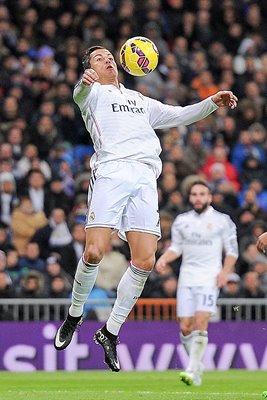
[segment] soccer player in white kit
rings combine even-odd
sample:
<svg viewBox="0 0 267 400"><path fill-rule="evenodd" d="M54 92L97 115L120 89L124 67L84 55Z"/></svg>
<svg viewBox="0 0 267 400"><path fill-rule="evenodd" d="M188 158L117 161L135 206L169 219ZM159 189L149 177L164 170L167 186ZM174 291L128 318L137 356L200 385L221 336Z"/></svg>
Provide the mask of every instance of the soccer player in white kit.
<svg viewBox="0 0 267 400"><path fill-rule="evenodd" d="M161 273L167 264L182 256L177 289L177 314L180 325L180 338L189 357L189 362L186 370L180 373L180 379L188 385L200 385L202 381L203 364L201 360L208 342L208 322L210 317L216 310L216 303L220 288L226 284L228 274L233 271L238 255L238 246L236 228L235 224L228 215L217 211L211 206L212 196L209 187L205 182L200 180L193 183L189 191L189 201L194 209L177 216L172 226L170 247L161 255L156 264L156 269Z"/></svg>
<svg viewBox="0 0 267 400"><path fill-rule="evenodd" d="M112 230L117 229L121 237L127 239L131 254L131 262L128 269L123 276L117 288L117 298L107 323L95 333L94 340L104 348L105 362L112 371L119 371L120 367L116 347L119 330L139 297L155 262L155 254L160 233L157 188L156 181L161 172L161 164L160 156L161 148L159 140L154 130L158 129L191 124L206 117L220 106L228 106L233 109L237 104L237 97L230 91L220 91L214 95L196 104L185 107L165 105L160 102L144 96L136 91L127 89L118 81L118 70L113 55L104 47L96 46L87 50L83 59L84 73L74 89L74 100L79 107L86 127L93 141L95 152L91 160L92 176L88 193L88 211L86 221L86 243L84 253L78 264L72 291L72 299L67 318L58 330L54 341L55 349L62 350L69 345L76 327L81 323L84 305L96 279L99 265L111 237Z"/></svg>

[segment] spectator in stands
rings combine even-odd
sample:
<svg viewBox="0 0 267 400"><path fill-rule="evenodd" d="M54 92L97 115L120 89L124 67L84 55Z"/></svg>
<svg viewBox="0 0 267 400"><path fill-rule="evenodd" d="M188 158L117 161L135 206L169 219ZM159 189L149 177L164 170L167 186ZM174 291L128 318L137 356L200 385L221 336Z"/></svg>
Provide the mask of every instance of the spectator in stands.
<svg viewBox="0 0 267 400"><path fill-rule="evenodd" d="M241 293L242 293L242 297L249 299L258 299L263 298L265 297L265 293L263 291L260 287L260 283L259 274L255 271L249 271L244 274L244 275L242 279L242 283L243 285ZM257 319L257 310L255 305L252 305L249 311L249 314L246 313L246 310L244 310L243 317L245 319L253 320ZM265 307L261 305L261 317L264 321L265 319Z"/></svg>
<svg viewBox="0 0 267 400"><path fill-rule="evenodd" d="M225 299L233 299L240 298L244 297L242 295L240 283L240 277L238 274L234 273L230 273L227 277L227 282L225 286L221 289L219 297ZM237 312L233 306L231 304L230 306L226 305L222 305L220 308L221 314L221 319L224 320L236 320Z"/></svg>
<svg viewBox="0 0 267 400"><path fill-rule="evenodd" d="M228 161L227 151L225 147L218 146L214 147L211 153L207 158L204 165L199 172L202 172L208 180L210 180L214 171L213 172L212 168L215 164L217 166L222 165L224 168L223 176L231 183L234 190L237 191L241 188L238 179L238 175L236 170L232 163Z"/></svg>
<svg viewBox="0 0 267 400"><path fill-rule="evenodd" d="M174 274L170 274L170 275L165 276L161 279L160 290L160 291L157 297L166 298L176 298L177 290L177 278Z"/></svg>
<svg viewBox="0 0 267 400"><path fill-rule="evenodd" d="M49 154L50 148L56 144L61 140L59 133L53 120L50 116L46 115L42 115L38 120L35 128L31 134L31 140L34 145L36 145L39 150L40 159L47 158Z"/></svg>
<svg viewBox="0 0 267 400"><path fill-rule="evenodd" d="M244 160L241 173L240 173L239 177L242 187L247 187L252 181L257 180L257 179L261 181L264 186L265 187L266 187L267 181L266 174L266 170L264 166L261 162L258 155L251 153L253 154L248 154L248 155Z"/></svg>
<svg viewBox="0 0 267 400"><path fill-rule="evenodd" d="M49 216L54 208L64 208L67 216L70 212L72 208L73 204L73 197L66 194L64 190L64 186L63 179L61 176L57 175L52 178L52 179L49 184L49 198L47 199L48 203L46 208Z"/></svg>
<svg viewBox="0 0 267 400"><path fill-rule="evenodd" d="M45 270L45 262L44 260L40 258L40 248L38 243L31 241L26 245L25 255L21 257L20 258L18 264L19 268L24 271L35 270L43 273Z"/></svg>
<svg viewBox="0 0 267 400"><path fill-rule="evenodd" d="M260 162L264 164L266 160L266 152L264 148L257 143L253 143L251 131L250 133L248 130L240 130L239 137L237 142L232 149L231 154L231 162L235 167L238 173L241 173L243 168L244 162L248 155L254 154L258 158Z"/></svg>
<svg viewBox="0 0 267 400"><path fill-rule="evenodd" d="M39 244L41 252L41 258L45 259L53 252L60 254L65 250L66 246L70 245L72 241L72 237L68 225L66 221L66 216L65 211L61 208L57 208L52 210L48 220L47 224L36 231L31 240Z"/></svg>
<svg viewBox="0 0 267 400"><path fill-rule="evenodd" d="M263 183L257 178L252 180L248 186L243 186L243 190L240 191L238 197L240 207L245 207L250 206L253 211L260 219L260 211L262 214L267 212L267 189L263 188Z"/></svg>
<svg viewBox="0 0 267 400"><path fill-rule="evenodd" d="M260 284L260 288L264 293L266 298L267 296L267 261L265 260L256 260L253 264L252 262L251 270L257 272L259 277Z"/></svg>
<svg viewBox="0 0 267 400"><path fill-rule="evenodd" d="M118 284L128 267L128 262L125 256L112 248L111 244L109 244L103 257L101 261L98 275L96 279L95 285L99 288L104 289L107 293L109 297L116 297L116 292Z"/></svg>
<svg viewBox="0 0 267 400"><path fill-rule="evenodd" d="M15 248L13 243L13 239L12 241L11 238L8 226L4 223L0 221L0 249L5 252L10 249L14 249Z"/></svg>
<svg viewBox="0 0 267 400"><path fill-rule="evenodd" d="M40 169L31 169L28 173L27 178L27 182L22 182L19 189L18 194L19 197L23 196L27 196L31 198L32 206L34 211L41 211L48 215L47 210L47 206L49 198L49 193L46 187L46 180L44 175Z"/></svg>
<svg viewBox="0 0 267 400"><path fill-rule="evenodd" d="M27 244L31 241L32 237L38 229L46 225L47 221L46 217L43 211L34 211L31 199L25 196L20 199L19 206L13 210L11 217L11 224L10 224L12 235L12 242L17 250L20 256L25 254Z"/></svg>
<svg viewBox="0 0 267 400"><path fill-rule="evenodd" d="M184 155L185 159L190 160L190 163L192 167L195 171L198 171L204 165L208 155L208 149L204 146L203 139L201 132L195 129L192 129L188 134L186 144L184 150Z"/></svg>
<svg viewBox="0 0 267 400"><path fill-rule="evenodd" d="M227 279L226 284L221 290L220 294L220 298L240 298L241 296L240 277L237 273L233 272L232 272L227 275Z"/></svg>
<svg viewBox="0 0 267 400"><path fill-rule="evenodd" d="M48 297L51 298L69 298L71 292L71 288L67 288L66 285L66 283L64 277L60 275L55 275L51 280L48 292ZM62 314L63 319L64 318L64 314Z"/></svg>
<svg viewBox="0 0 267 400"><path fill-rule="evenodd" d="M258 261L265 261L265 259L263 255L258 252L256 243L255 241L250 242L252 241L246 243L244 249L241 248L240 257L237 264L237 271L240 276L242 276L247 272L251 270L254 263Z"/></svg>
<svg viewBox="0 0 267 400"><path fill-rule="evenodd" d="M6 253L4 251L0 250L0 271L5 271L6 269Z"/></svg>
<svg viewBox="0 0 267 400"><path fill-rule="evenodd" d="M13 174L10 172L4 172L0 173L0 221L4 222L5 224L9 225L11 221L11 216L13 209L17 206L18 202L17 196L16 193L16 183Z"/></svg>
<svg viewBox="0 0 267 400"><path fill-rule="evenodd" d="M40 272L32 270L25 274L22 279L21 279L19 288L17 294L18 297L25 298L41 298L45 297L44 286L44 275Z"/></svg>
<svg viewBox="0 0 267 400"><path fill-rule="evenodd" d="M18 284L24 273L26 273L29 269L23 270L19 267L19 255L17 250L15 249L11 249L7 251L6 256L6 271L10 277L15 288L17 288Z"/></svg>
<svg viewBox="0 0 267 400"><path fill-rule="evenodd" d="M50 287L51 282L53 278L60 275L64 280L65 281L64 285L68 291L71 291L71 289L73 282L73 277L65 271L62 264L61 259L52 253L53 254L49 256L46 261L46 269L45 274L46 284L46 288Z"/></svg>
<svg viewBox="0 0 267 400"><path fill-rule="evenodd" d="M29 172L32 168L32 163L35 159L39 159L39 156L38 149L35 145L31 144L27 144L24 148L23 150L23 154L19 161L17 163L17 168L16 173L18 178L21 179L26 177ZM40 163L39 168L44 175L46 180L50 180L51 176L51 169L47 161L43 160L40 160Z"/></svg>
<svg viewBox="0 0 267 400"><path fill-rule="evenodd" d="M203 70L193 79L191 84L192 88L196 90L199 98L203 99L212 95L218 91L219 90L218 86L214 83L213 77L210 71L206 70Z"/></svg>
<svg viewBox="0 0 267 400"><path fill-rule="evenodd" d="M14 298L16 297L16 293L9 276L8 275L5 271L0 271L0 299L5 299ZM1 321L12 320L12 312L11 310L6 308L2 305L0 307L0 319Z"/></svg>
<svg viewBox="0 0 267 400"><path fill-rule="evenodd" d="M84 250L85 244L85 235L84 224L80 223L74 223L70 229L72 237L72 242L66 248L61 250L61 261L64 269L70 276L74 277L76 271L77 263L82 256Z"/></svg>
<svg viewBox="0 0 267 400"><path fill-rule="evenodd" d="M15 160L19 160L21 158L23 146L24 139L23 134L23 132L21 128L15 126L11 126L8 131L7 134L7 140L10 145L11 143L13 156Z"/></svg>

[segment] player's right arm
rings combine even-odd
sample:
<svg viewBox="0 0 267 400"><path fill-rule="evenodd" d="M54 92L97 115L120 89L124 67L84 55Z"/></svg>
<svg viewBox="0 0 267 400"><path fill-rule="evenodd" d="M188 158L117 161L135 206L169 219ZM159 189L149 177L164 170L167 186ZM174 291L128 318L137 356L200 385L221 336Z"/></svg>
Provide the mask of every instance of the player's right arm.
<svg viewBox="0 0 267 400"><path fill-rule="evenodd" d="M82 77L75 86L73 96L75 102L81 109L81 107L86 101L90 92L91 92L93 83L97 82L99 78L97 73L92 69L90 68L91 69L86 69L83 74Z"/></svg>
<svg viewBox="0 0 267 400"><path fill-rule="evenodd" d="M167 264L170 263L176 259L178 258L177 254L174 250L168 249L160 256L156 263L155 268L160 274L164 272L164 268L165 269Z"/></svg>
<svg viewBox="0 0 267 400"><path fill-rule="evenodd" d="M156 263L155 267L158 272L162 273L166 267L167 264L170 263L180 257L182 253L182 243L183 241L182 236L180 232L180 216L178 216L175 220L172 225L171 232L171 244L161 256Z"/></svg>

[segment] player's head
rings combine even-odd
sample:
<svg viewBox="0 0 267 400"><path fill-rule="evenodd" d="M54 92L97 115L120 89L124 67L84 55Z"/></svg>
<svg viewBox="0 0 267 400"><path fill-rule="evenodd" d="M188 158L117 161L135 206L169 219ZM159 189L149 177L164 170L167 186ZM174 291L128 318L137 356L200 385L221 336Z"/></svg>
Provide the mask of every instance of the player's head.
<svg viewBox="0 0 267 400"><path fill-rule="evenodd" d="M91 68L91 62L90 64L91 55L94 51L102 49L106 49L104 47L100 46L92 46L86 50L84 55L82 59L82 62L84 70L90 68Z"/></svg>
<svg viewBox="0 0 267 400"><path fill-rule="evenodd" d="M197 180L199 181L194 181L190 187L188 192L189 194L189 201L195 211L200 214L208 208L212 201L212 196L210 188L206 182L201 180Z"/></svg>
<svg viewBox="0 0 267 400"><path fill-rule="evenodd" d="M104 84L110 84L116 82L117 84L118 75L118 71L116 63L114 58L111 52L107 49L101 46L94 46L87 49L83 58L83 65L84 69L91 68L98 74L99 78L99 83Z"/></svg>

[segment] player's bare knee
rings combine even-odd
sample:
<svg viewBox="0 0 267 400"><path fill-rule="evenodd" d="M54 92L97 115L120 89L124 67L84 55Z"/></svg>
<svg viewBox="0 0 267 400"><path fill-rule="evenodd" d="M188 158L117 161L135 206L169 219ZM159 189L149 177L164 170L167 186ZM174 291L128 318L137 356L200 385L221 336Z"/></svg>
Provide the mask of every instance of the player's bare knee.
<svg viewBox="0 0 267 400"><path fill-rule="evenodd" d="M185 326L180 328L181 331L184 336L188 336L190 333L191 335L192 329L190 326Z"/></svg>
<svg viewBox="0 0 267 400"><path fill-rule="evenodd" d="M188 321L180 320L180 329L183 335L186 336L190 334L193 330L193 323L190 321Z"/></svg>
<svg viewBox="0 0 267 400"><path fill-rule="evenodd" d="M147 258L143 257L133 258L132 261L133 264L140 269L142 269L148 271L152 271L153 268L155 263L155 256L153 255L154 256L146 257Z"/></svg>
<svg viewBox="0 0 267 400"><path fill-rule="evenodd" d="M93 244L87 247L84 252L84 258L86 262L94 264L98 264L102 259L104 255L104 251L103 251L97 246Z"/></svg>

